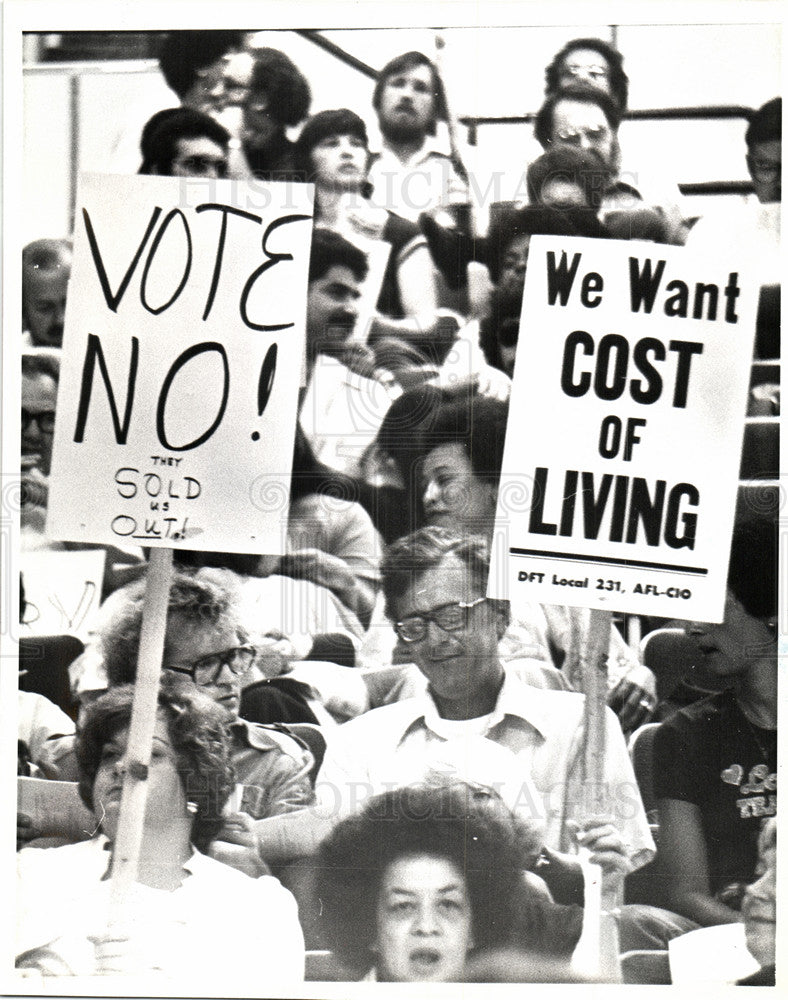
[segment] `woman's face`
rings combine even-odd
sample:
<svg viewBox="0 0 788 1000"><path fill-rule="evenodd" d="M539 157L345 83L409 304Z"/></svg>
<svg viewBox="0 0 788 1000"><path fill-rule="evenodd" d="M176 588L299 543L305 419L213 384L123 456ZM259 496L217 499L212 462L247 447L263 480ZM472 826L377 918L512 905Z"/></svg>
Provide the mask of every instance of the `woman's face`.
<svg viewBox="0 0 788 1000"><path fill-rule="evenodd" d="M315 183L325 188L333 190L358 190L366 178L368 150L362 140L353 134L327 136L315 145L311 152L311 158Z"/></svg>
<svg viewBox="0 0 788 1000"><path fill-rule="evenodd" d="M493 525L496 498L495 489L476 475L462 445L456 442L436 446L424 459L421 470L420 479L425 520L428 525L455 528L459 530L470 529L483 532Z"/></svg>
<svg viewBox="0 0 788 1000"><path fill-rule="evenodd" d="M473 944L471 908L465 878L449 859L430 855L419 854L402 857L391 863L384 873L377 908L377 935L375 943L379 980L395 982L449 982L462 980L467 955Z"/></svg>
<svg viewBox="0 0 788 1000"><path fill-rule="evenodd" d="M174 820L187 817L186 797L178 767L178 758L170 739L167 723L163 713L159 711L156 718L149 771L145 823L146 827L169 827ZM127 748L129 729L125 727L116 732L103 746L99 766L93 785L94 814L104 832L112 842L116 835L124 773L128 765Z"/></svg>

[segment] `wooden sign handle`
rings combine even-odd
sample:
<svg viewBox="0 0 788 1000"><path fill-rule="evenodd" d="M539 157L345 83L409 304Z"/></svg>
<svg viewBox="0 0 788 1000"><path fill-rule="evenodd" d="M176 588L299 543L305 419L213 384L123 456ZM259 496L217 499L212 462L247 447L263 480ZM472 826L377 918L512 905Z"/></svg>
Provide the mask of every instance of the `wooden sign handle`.
<svg viewBox="0 0 788 1000"><path fill-rule="evenodd" d="M127 755L129 762L124 778L117 833L113 847L113 859L109 917L109 927L122 923L124 906L130 888L136 878L143 833L147 792L147 778L155 723L171 581L173 551L169 548L153 548L150 554L144 601L139 654L129 733Z"/></svg>

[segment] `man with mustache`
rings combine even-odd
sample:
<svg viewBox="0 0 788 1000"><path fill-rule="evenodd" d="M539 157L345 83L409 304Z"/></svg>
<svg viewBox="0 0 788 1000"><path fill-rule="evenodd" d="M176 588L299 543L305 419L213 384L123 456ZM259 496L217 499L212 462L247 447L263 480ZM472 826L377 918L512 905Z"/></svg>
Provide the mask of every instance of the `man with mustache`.
<svg viewBox="0 0 788 1000"><path fill-rule="evenodd" d="M40 239L32 242L24 248L22 256L22 303L23 341L26 346L58 348L62 346L67 289L71 271L72 255L71 241L64 239Z"/></svg>
<svg viewBox="0 0 788 1000"><path fill-rule="evenodd" d="M435 66L423 53L412 51L393 58L381 71L373 95L373 103L382 137L382 150L373 158L368 177L373 187L372 202L414 222L418 221L420 213L454 201L467 202L468 198L465 184L456 173L447 150L443 148L437 136L437 121L447 121L448 114L444 86Z"/></svg>

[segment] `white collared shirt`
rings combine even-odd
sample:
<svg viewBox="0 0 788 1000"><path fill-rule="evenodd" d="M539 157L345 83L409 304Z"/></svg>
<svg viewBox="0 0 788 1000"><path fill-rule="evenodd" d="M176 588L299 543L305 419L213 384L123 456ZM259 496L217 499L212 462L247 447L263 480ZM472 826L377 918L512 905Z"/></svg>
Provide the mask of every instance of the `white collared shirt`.
<svg viewBox="0 0 788 1000"><path fill-rule="evenodd" d="M272 876L252 879L238 871L195 851L183 867L186 874L181 885L171 892L133 883L126 912L136 963L131 975L155 974L182 983L222 977L225 982L253 984L263 975L266 982L298 982L304 978L304 944L294 897ZM106 837L100 835L91 840L56 848L22 850L18 855L16 956L42 947L75 976L96 975L95 948L88 936L106 933L111 881L105 878L110 858Z"/></svg>
<svg viewBox="0 0 788 1000"><path fill-rule="evenodd" d="M420 782L437 773L492 786L518 815L542 826L545 846L562 851L573 849L573 838L565 823L569 819L583 820L592 810L583 803L581 744L584 698L576 693L535 689L524 684L508 671L496 704L481 732L475 732L472 719L465 733L446 740L445 720L439 720L434 700L427 694L370 711L338 728L332 735L316 788L322 806L343 815L355 812L370 796L398 786ZM613 712L606 708L605 775L610 808L636 868L648 862L655 849L620 726Z"/></svg>

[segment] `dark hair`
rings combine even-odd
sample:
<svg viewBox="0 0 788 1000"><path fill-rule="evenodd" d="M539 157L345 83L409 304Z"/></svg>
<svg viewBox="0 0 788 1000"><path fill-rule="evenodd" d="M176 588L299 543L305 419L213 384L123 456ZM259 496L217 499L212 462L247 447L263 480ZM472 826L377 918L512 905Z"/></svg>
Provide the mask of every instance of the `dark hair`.
<svg viewBox="0 0 788 1000"><path fill-rule="evenodd" d="M460 444L470 462L474 475L497 488L503 460L503 450L508 412L508 402L482 395L474 395L470 399L463 395L447 400L440 406L431 432L424 442L424 456L437 446L447 444Z"/></svg>
<svg viewBox="0 0 788 1000"><path fill-rule="evenodd" d="M583 48L598 52L608 62L611 94L622 112L626 110L628 102L628 78L623 68L623 57L616 49L606 42L598 38L583 38L570 41L557 53L545 71L545 94L550 95L559 89L560 68L563 61L571 52Z"/></svg>
<svg viewBox="0 0 788 1000"><path fill-rule="evenodd" d="M266 95L268 103L268 112L273 119L283 126L294 126L301 122L308 114L311 101L311 92L307 80L298 68L286 54L273 48L264 47L252 51L254 61L248 100L254 100L254 95L262 92Z"/></svg>
<svg viewBox="0 0 788 1000"><path fill-rule="evenodd" d="M746 145L750 147L756 143L776 140L781 142L782 134L782 104L781 97L775 97L751 113L745 136Z"/></svg>
<svg viewBox="0 0 788 1000"><path fill-rule="evenodd" d="M727 582L728 587L750 615L760 618L776 615L778 604L778 524L772 519L753 519L740 522L735 525L732 537Z"/></svg>
<svg viewBox="0 0 788 1000"><path fill-rule="evenodd" d="M534 135L538 142L545 148L550 144L552 132L554 111L558 103L564 100L570 100L588 104L595 104L601 109L612 131L617 133L621 120L621 113L619 107L612 98L602 91L587 85L573 84L550 94L543 103L536 117L534 125Z"/></svg>
<svg viewBox="0 0 788 1000"><path fill-rule="evenodd" d="M230 576L221 584L215 580L184 572L175 574L172 581L168 602L168 630L173 614L181 615L194 625L204 629L226 627L236 629L239 645L248 642L248 633L238 617L238 595L231 589ZM128 589L126 602L102 629L100 642L104 665L110 685L132 683L136 677L145 583L142 579ZM164 659L166 664L168 652L168 635L165 635Z"/></svg>
<svg viewBox="0 0 788 1000"><path fill-rule="evenodd" d="M432 89L434 117L427 130L428 134L434 135L436 131L436 121L448 121L447 99L443 82L434 63L425 54L414 50L400 55L389 61L379 73L373 94L372 101L374 110L379 111L382 99L382 93L390 77L423 65L430 68L432 79Z"/></svg>
<svg viewBox="0 0 788 1000"><path fill-rule="evenodd" d="M600 209L609 178L609 171L601 164L598 156L590 151L568 146L557 146L549 148L528 166L526 175L528 196L532 205L543 204L542 191L547 181L560 180L575 184L584 195L586 206L596 211Z"/></svg>
<svg viewBox="0 0 788 1000"><path fill-rule="evenodd" d="M41 375L51 377L57 386L59 382L60 368L60 350L42 349L27 350L21 356L21 372L23 377L34 378Z"/></svg>
<svg viewBox="0 0 788 1000"><path fill-rule="evenodd" d="M488 540L482 535L470 535L462 536L449 529L441 527L424 527L399 539L386 549L381 565L381 570L386 614L391 621L397 620L395 605L413 583L426 572L439 566L443 559L450 554L456 556L466 567L473 583L484 593L486 589L490 563L490 554Z"/></svg>
<svg viewBox="0 0 788 1000"><path fill-rule="evenodd" d="M160 68L168 86L182 99L194 85L199 70L211 65L229 52L242 48L244 40L244 32L236 30L183 30L168 33L161 48L159 59Z"/></svg>
<svg viewBox="0 0 788 1000"><path fill-rule="evenodd" d="M600 238L606 238L608 233L593 211L581 208L557 208L550 206L531 205L520 208L511 208L502 212L491 221L486 242L487 252L487 264L492 281L497 284L500 279L503 260L513 241L520 236L527 235L582 236Z"/></svg>
<svg viewBox="0 0 788 1000"><path fill-rule="evenodd" d="M368 149L369 143L365 123L356 113L346 108L322 111L313 116L306 122L294 147L294 163L299 175L309 182L313 178L314 170L311 157L312 149L328 136L350 135L359 139Z"/></svg>
<svg viewBox="0 0 788 1000"><path fill-rule="evenodd" d="M347 267L360 283L366 278L368 271L367 257L362 250L336 232L320 228L313 229L308 278L309 284L322 278L333 266Z"/></svg>
<svg viewBox="0 0 788 1000"><path fill-rule="evenodd" d="M195 847L204 852L223 826L222 811L234 787L235 778L231 761L229 734L225 712L191 682L166 673L162 675L157 705L166 718L169 735L177 757L179 773L187 798L197 805L191 839ZM130 723L134 690L133 685L124 685L107 691L89 706L76 740L76 752L79 768L79 794L86 807L94 811L93 788L100 763L102 748L113 736Z"/></svg>
<svg viewBox="0 0 788 1000"><path fill-rule="evenodd" d="M153 115L143 128L140 144L143 161L137 173L148 175L154 172L164 175L170 175L173 161L177 154L177 142L182 139L190 139L204 136L218 145L226 152L230 141L230 134L222 125L208 115L187 107L178 107L160 111Z"/></svg>
<svg viewBox="0 0 788 1000"><path fill-rule="evenodd" d="M380 794L368 801L360 813L341 822L321 845L318 856L316 893L322 905L327 942L349 969L360 975L372 966L377 928L377 909L382 880L388 867L403 856L426 855L449 860L464 877L469 898L475 948L484 949L503 945L509 938L515 919L521 873L532 845L524 846L521 829L499 797L488 790L458 782L429 785L410 785Z"/></svg>

